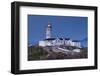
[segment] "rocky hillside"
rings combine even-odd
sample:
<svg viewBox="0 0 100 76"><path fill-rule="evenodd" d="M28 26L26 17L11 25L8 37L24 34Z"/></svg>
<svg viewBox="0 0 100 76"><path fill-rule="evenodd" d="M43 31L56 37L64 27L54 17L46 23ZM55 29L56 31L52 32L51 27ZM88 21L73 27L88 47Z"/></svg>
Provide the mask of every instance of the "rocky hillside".
<svg viewBox="0 0 100 76"><path fill-rule="evenodd" d="M79 48L71 46L61 46L57 47L59 46L49 47L41 47L37 45L33 46L29 46L28 49L28 58L29 62L31 60L46 60L61 59L74 59L87 58L88 56L87 48Z"/></svg>

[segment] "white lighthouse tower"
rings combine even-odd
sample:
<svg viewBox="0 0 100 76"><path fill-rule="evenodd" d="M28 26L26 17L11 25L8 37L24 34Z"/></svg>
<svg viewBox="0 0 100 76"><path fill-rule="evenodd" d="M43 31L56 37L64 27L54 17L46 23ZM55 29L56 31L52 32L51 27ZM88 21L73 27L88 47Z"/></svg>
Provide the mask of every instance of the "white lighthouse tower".
<svg viewBox="0 0 100 76"><path fill-rule="evenodd" d="M51 38L51 33L52 27L50 22L48 22L48 25L46 29L46 39Z"/></svg>

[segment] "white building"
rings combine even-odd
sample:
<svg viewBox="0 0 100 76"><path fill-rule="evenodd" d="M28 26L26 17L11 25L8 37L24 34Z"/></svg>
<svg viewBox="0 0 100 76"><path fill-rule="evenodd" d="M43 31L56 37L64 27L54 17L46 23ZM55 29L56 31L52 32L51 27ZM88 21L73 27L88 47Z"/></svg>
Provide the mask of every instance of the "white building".
<svg viewBox="0 0 100 76"><path fill-rule="evenodd" d="M51 38L51 33L52 27L50 22L48 22L48 25L46 29L46 39Z"/></svg>
<svg viewBox="0 0 100 76"><path fill-rule="evenodd" d="M51 37L51 33L52 27L50 23L48 23L48 25L46 29L46 39L45 39L41 41L39 41L39 46L45 47L46 46L58 46L62 45L71 46L75 46L80 48L81 47L81 43L80 42L76 40L72 40L69 38L53 38Z"/></svg>

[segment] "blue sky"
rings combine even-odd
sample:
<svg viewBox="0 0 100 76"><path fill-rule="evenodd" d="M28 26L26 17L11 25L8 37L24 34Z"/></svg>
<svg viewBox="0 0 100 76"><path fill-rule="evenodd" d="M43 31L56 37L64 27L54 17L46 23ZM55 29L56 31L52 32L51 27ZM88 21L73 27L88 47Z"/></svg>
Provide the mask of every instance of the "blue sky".
<svg viewBox="0 0 100 76"><path fill-rule="evenodd" d="M87 38L88 24L87 25L88 21L88 18L86 17L70 16L56 16L40 15L28 15L28 43L30 44L34 44L38 43L38 41L45 39L45 34L46 28L48 24L48 22L51 22L52 26L52 36L53 38L60 37L71 38L73 40L84 40L82 39Z"/></svg>

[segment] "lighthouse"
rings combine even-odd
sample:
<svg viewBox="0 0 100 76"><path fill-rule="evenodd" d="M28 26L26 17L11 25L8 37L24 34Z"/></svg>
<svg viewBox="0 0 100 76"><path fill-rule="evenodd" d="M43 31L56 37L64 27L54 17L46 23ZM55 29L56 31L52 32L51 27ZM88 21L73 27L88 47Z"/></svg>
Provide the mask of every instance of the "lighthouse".
<svg viewBox="0 0 100 76"><path fill-rule="evenodd" d="M48 22L48 24L46 28L46 39L51 38L51 33L52 27L50 22Z"/></svg>
<svg viewBox="0 0 100 76"><path fill-rule="evenodd" d="M45 32L46 38L40 41L39 42L39 46L44 47L46 47L51 46L49 47L54 46L52 47L57 46L65 46L63 45L70 46L74 46L80 48L81 48L81 44L80 41L76 40L71 40L70 38L66 38L60 37L61 38L56 37L56 38L51 36L52 30L53 32L52 27L52 25L49 21L45 29L47 30Z"/></svg>

